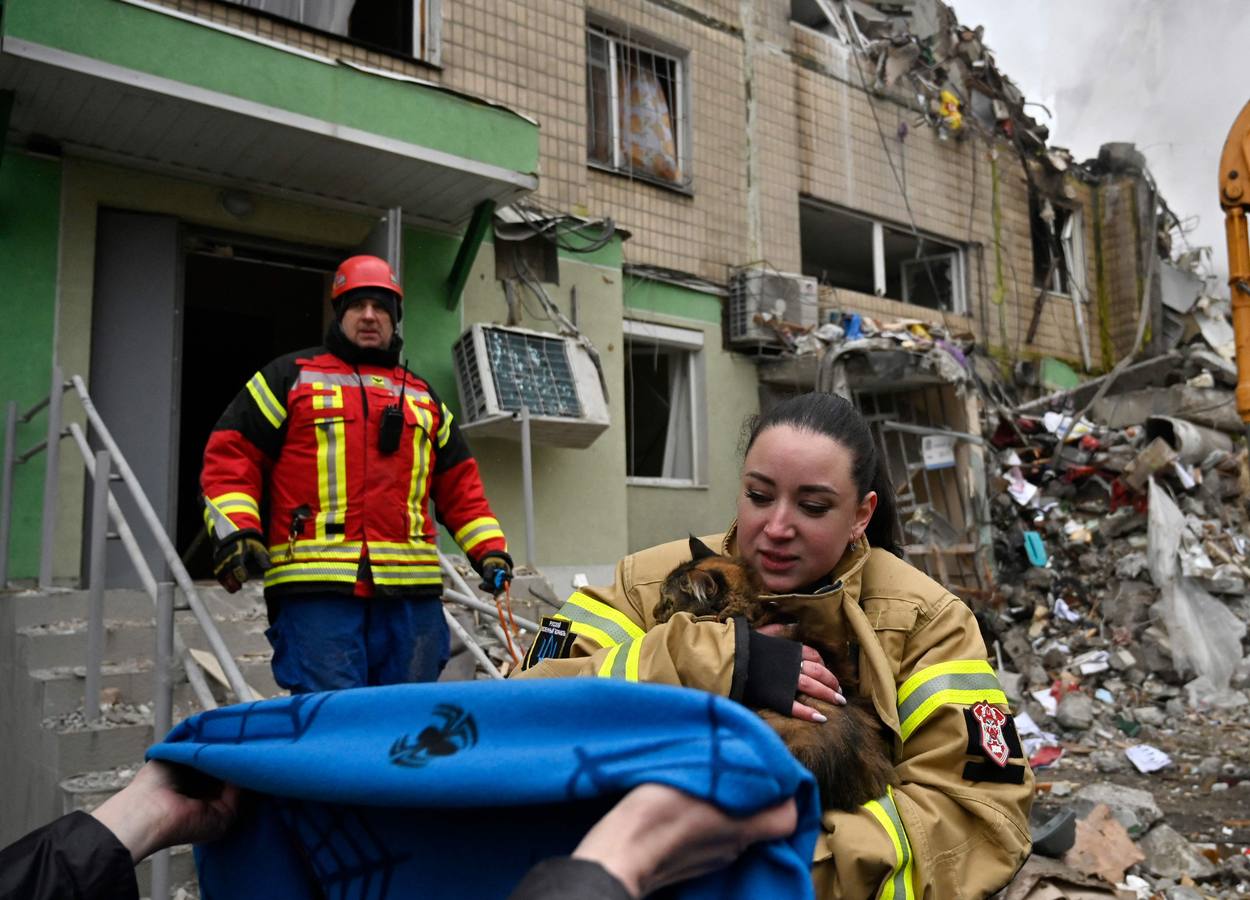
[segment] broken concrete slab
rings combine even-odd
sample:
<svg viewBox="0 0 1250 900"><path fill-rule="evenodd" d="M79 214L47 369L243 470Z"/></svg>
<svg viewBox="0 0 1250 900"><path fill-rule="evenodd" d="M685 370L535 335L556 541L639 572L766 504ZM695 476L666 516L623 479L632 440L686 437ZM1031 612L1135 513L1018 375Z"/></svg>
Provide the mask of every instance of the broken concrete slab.
<svg viewBox="0 0 1250 900"><path fill-rule="evenodd" d="M1109 782L1099 782L1083 786L1074 795L1072 807L1080 815L1085 816L1097 805L1106 805L1112 814L1131 836L1140 836L1164 816L1152 794L1147 791Z"/></svg>
<svg viewBox="0 0 1250 900"><path fill-rule="evenodd" d="M1139 842L1147 870L1157 877L1176 879L1187 877L1197 880L1212 878L1217 872L1215 866L1203 856L1181 835L1167 824L1159 824L1143 837Z"/></svg>

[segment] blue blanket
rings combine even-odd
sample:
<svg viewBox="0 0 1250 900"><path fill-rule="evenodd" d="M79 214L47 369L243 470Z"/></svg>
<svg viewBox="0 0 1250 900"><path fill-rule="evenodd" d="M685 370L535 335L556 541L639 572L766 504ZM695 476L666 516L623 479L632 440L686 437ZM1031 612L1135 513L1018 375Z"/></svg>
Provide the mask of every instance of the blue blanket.
<svg viewBox="0 0 1250 900"><path fill-rule="evenodd" d="M794 795L799 807L799 828L791 838L754 846L728 868L682 885L673 894L681 898L811 898L810 862L819 827L819 805L814 781L756 714L724 698L688 689L593 679L400 685L295 696L208 711L179 724L147 757L183 763L262 795L226 839L196 848L204 900L315 898L378 900L389 898L505 898L531 865L545 857L568 854L588 828L625 792L643 782L661 782L714 803L734 815L750 814Z"/></svg>

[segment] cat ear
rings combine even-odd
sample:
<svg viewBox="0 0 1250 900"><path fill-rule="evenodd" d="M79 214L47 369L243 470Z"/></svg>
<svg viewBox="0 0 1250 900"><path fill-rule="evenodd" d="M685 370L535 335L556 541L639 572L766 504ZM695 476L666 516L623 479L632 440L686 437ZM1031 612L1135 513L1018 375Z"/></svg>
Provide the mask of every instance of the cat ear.
<svg viewBox="0 0 1250 900"><path fill-rule="evenodd" d="M719 554L713 550L692 534L689 537L689 546L693 560L697 560L705 558L718 556Z"/></svg>
<svg viewBox="0 0 1250 900"><path fill-rule="evenodd" d="M714 599L718 593L718 586L716 580L707 572L695 568L687 574L688 594L696 598L701 602L705 602L709 599Z"/></svg>

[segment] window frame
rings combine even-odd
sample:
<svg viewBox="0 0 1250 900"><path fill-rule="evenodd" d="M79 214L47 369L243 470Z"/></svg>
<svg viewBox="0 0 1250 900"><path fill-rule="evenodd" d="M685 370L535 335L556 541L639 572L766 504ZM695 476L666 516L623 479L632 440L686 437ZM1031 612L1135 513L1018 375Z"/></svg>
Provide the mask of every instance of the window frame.
<svg viewBox="0 0 1250 900"><path fill-rule="evenodd" d="M682 488L707 488L707 451L706 393L704 355L705 332L699 329L670 326L637 319L623 319L624 359L629 361L636 346L641 345L681 352L685 360L690 406L691 478L672 478L660 476L638 476L629 474L630 414L626 410L626 486Z"/></svg>
<svg viewBox="0 0 1250 900"><path fill-rule="evenodd" d="M968 245L959 241L941 237L919 230L885 221L866 214L803 195L799 200L801 211L804 207L817 213L829 214L857 220L871 226L870 245L870 257L873 285L872 294L883 300L915 306L943 315L969 316L971 291L968 262ZM903 276L907 266L928 260L939 260L950 256L952 292L952 308L947 310L912 303L908 282ZM900 286L899 297L891 296L887 289L892 266L886 261L885 246L885 229L928 245L927 250L922 256L897 261Z"/></svg>
<svg viewBox="0 0 1250 900"><path fill-rule="evenodd" d="M441 33L443 0L408 0L413 6L413 24L412 43L414 51L408 55L396 49L312 26L296 18L292 18L247 5L243 0L216 0L221 3L273 21L295 26L312 33L323 35L372 51L386 54L395 58L433 67L441 67ZM424 56L417 52L420 47L427 48Z"/></svg>
<svg viewBox="0 0 1250 900"><path fill-rule="evenodd" d="M692 193L693 177L691 170L692 156L690 151L692 138L688 68L690 54L688 50L626 24L600 16L588 16L586 27L586 75L587 83L585 147L587 167L688 194ZM672 83L673 125L677 165L681 174L680 180L670 181L629 167L624 158L620 127L620 94L617 76L621 46L668 61L673 67ZM591 60L590 43L592 37L604 40L607 49L608 117L611 163L591 158L591 138L590 73L592 66L598 66Z"/></svg>

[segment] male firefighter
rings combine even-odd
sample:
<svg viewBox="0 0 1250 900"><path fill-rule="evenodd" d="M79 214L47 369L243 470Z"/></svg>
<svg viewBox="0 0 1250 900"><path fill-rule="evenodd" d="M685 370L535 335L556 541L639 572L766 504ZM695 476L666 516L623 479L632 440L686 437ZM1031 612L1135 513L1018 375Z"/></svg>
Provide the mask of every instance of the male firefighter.
<svg viewBox="0 0 1250 900"><path fill-rule="evenodd" d="M335 274L331 294L335 317L322 346L278 357L255 374L226 409L208 439L201 478L206 524L213 539L215 575L228 591L237 591L244 580L263 573L275 680L293 693L437 679L449 656L449 634L441 602L442 581L435 547L436 529L430 503L487 584L497 587L511 577L512 563L501 528L485 497L477 465L451 414L427 382L400 363L402 290L389 264L378 257L361 255L344 260ZM267 511L267 528L262 527L262 500Z"/></svg>

